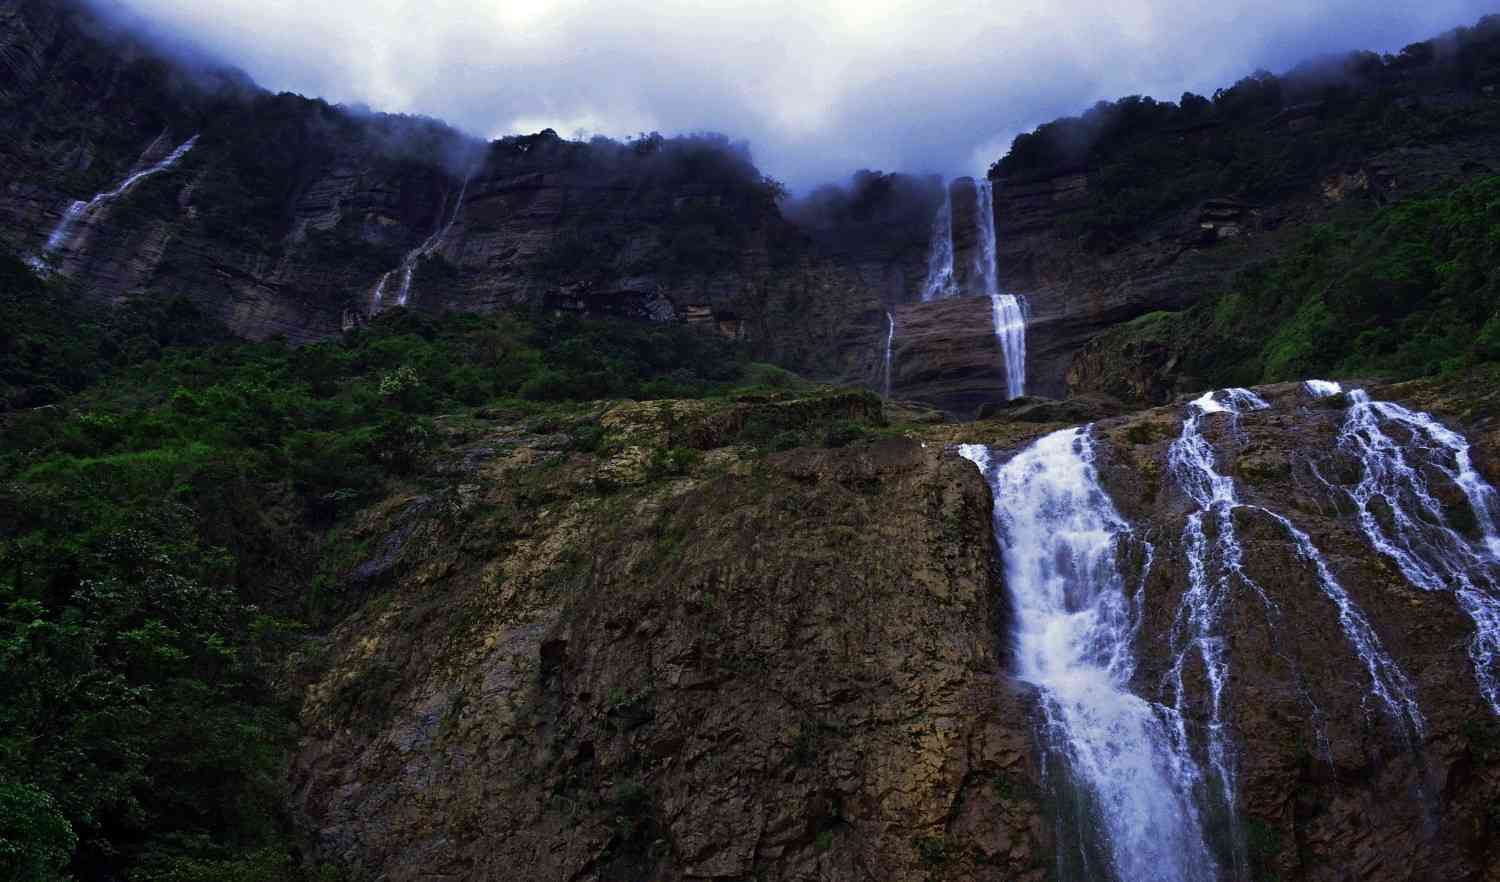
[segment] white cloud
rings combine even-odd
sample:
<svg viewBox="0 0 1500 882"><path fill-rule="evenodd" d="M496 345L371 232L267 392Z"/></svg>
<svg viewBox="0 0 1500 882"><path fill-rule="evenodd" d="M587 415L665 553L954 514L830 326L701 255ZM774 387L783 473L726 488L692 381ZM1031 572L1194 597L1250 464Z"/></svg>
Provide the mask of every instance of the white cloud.
<svg viewBox="0 0 1500 882"><path fill-rule="evenodd" d="M751 140L762 168L801 187L863 167L966 174L981 169L1002 152L1010 134L1060 114L1078 112L1096 100L1137 92L1173 99L1184 90L1210 91L1258 67L1286 68L1311 52L1366 48L1388 50L1474 20L1485 11L1476 0L1370 3L1360 0L1008 0L963 0L941 4L911 0L481 0L121 0L145 18L198 43L244 69L264 85L392 111L428 114L484 136L546 124L569 136L577 129L623 136L653 127L667 132L712 129Z"/></svg>

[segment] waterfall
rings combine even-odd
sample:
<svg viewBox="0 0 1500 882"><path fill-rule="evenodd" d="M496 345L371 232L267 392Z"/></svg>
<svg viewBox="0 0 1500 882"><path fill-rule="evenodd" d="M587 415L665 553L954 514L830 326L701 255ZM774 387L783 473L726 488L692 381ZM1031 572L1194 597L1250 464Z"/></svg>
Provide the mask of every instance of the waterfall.
<svg viewBox="0 0 1500 882"><path fill-rule="evenodd" d="M1025 395L1025 379L1026 323L1021 301L1014 295L992 292L990 296L992 317L995 335L1000 344L1005 364L1007 398L1013 400Z"/></svg>
<svg viewBox="0 0 1500 882"><path fill-rule="evenodd" d="M390 278L394 271L388 271L380 278L372 291L371 298L371 314L378 313L382 308L386 289L388 285Z"/></svg>
<svg viewBox="0 0 1500 882"><path fill-rule="evenodd" d="M987 296L999 292L998 273L998 255L997 238L994 220L993 183L986 179L976 183L976 225L978 233L979 248L974 260L973 271L979 287Z"/></svg>
<svg viewBox="0 0 1500 882"><path fill-rule="evenodd" d="M1000 292L998 277L998 250L995 224L992 181L984 180L976 185L976 212L980 247L975 259L974 276L979 282L985 295L990 299L994 333L1001 349L1004 361L1008 399L1015 399L1025 394L1025 339L1026 321L1021 301L1017 296Z"/></svg>
<svg viewBox="0 0 1500 882"><path fill-rule="evenodd" d="M1039 688L1046 717L1046 750L1063 765L1085 803L1077 860L1100 854L1109 867L1086 867L1087 878L1173 882L1208 882L1217 871L1205 843L1194 795L1202 779L1196 764L1166 721L1173 714L1128 691L1135 666L1132 642L1138 622L1116 560L1117 547L1133 533L1097 480L1092 440L1087 429L1070 429L1047 435L998 468L986 447L964 444L959 453L979 466L994 493L994 532L1004 555L1006 582L1015 607L1016 675Z"/></svg>
<svg viewBox="0 0 1500 882"><path fill-rule="evenodd" d="M199 136L195 134L163 159L145 168L138 167L161 141L162 135L155 139L137 163L137 168L112 190L101 192L88 201L75 201L66 209L62 218L51 232L41 255L28 261L33 267L43 272L47 270L46 258L60 250L71 245L74 229L80 220L94 217L104 207L121 197L143 179L167 170L177 164L197 143Z"/></svg>
<svg viewBox="0 0 1500 882"><path fill-rule="evenodd" d="M400 272L401 281L397 296L397 304L403 306L407 305L416 268L420 260L431 256L443 245L462 210L468 186L473 175L468 175L465 179L452 212L445 224L441 219L443 211L439 212L439 227L423 242L404 256L399 266L381 277L372 291L370 312L374 314L381 310L391 275ZM443 209L447 209L445 198Z"/></svg>
<svg viewBox="0 0 1500 882"><path fill-rule="evenodd" d="M976 183L976 224L978 231L979 251L974 257L971 290L975 288L990 299L994 334L1003 354L1008 400L1025 395L1025 305L1018 296L1000 292L998 277L998 253L992 182L987 179ZM955 277L951 188L948 188L934 223L928 256L928 270L920 299L925 302L957 295L960 291Z"/></svg>
<svg viewBox="0 0 1500 882"><path fill-rule="evenodd" d="M893 313L887 310L888 330L884 353L883 397L889 400L892 390L892 366L893 344L896 328Z"/></svg>
<svg viewBox="0 0 1500 882"><path fill-rule="evenodd" d="M1227 403L1219 403L1210 392L1189 405L1179 437L1169 446L1168 472L1196 507L1185 522L1182 538L1187 557L1189 586L1180 602L1172 630L1173 665L1168 674L1168 685L1180 720L1187 716L1187 696L1182 677L1191 652L1200 660L1208 687L1207 755L1227 807L1232 813L1236 805L1236 770L1223 715L1225 687L1229 678L1228 644L1221 625L1225 607L1236 582L1251 590L1274 617L1277 609L1264 591L1243 569L1243 555L1236 533L1233 511L1240 505L1232 479L1217 472L1213 449L1202 433L1202 421L1208 414L1227 413L1236 421L1242 405L1256 410L1268 406L1246 390L1234 390L1241 395L1227 396ZM1215 535L1211 548L1204 522L1211 517ZM1186 742L1185 730L1178 737Z"/></svg>
<svg viewBox="0 0 1500 882"><path fill-rule="evenodd" d="M408 300L414 272L419 259L430 256L443 244L462 211L470 176L466 176L453 211L447 223L407 257L404 263L403 279L398 301L399 305L405 306Z"/></svg>
<svg viewBox="0 0 1500 882"><path fill-rule="evenodd" d="M944 198L934 222L929 246L927 275L921 294L922 303L951 296L958 292L954 274L954 256L951 188L945 187Z"/></svg>
<svg viewBox="0 0 1500 882"><path fill-rule="evenodd" d="M1394 562L1410 584L1427 591L1451 591L1477 628L1469 648L1480 690L1493 711L1500 715L1500 688L1496 668L1500 661L1500 534L1496 533L1495 518L1500 501L1495 490L1473 468L1467 440L1424 413L1414 412L1394 403L1375 401L1362 389L1348 392L1351 405L1339 433L1337 448L1361 462L1361 478L1352 489L1343 488L1358 509L1360 526L1373 548ZM1471 541L1455 530L1442 503L1432 495L1430 481L1443 480L1461 490L1472 514L1479 541ZM1326 384L1318 396L1341 392L1336 384ZM1386 431L1389 427L1408 440L1404 445Z"/></svg>
<svg viewBox="0 0 1500 882"><path fill-rule="evenodd" d="M1169 680L1177 709L1185 714L1182 674L1188 651L1195 651L1203 664L1209 685L1208 747L1210 760L1231 812L1235 805L1235 770L1222 715L1224 688L1228 678L1228 638L1223 632L1224 607L1236 583L1254 592L1274 622L1280 611L1243 568L1243 551L1236 532L1233 511L1243 507L1269 517L1291 538L1298 557L1311 565L1323 595L1336 607L1345 637L1361 660L1370 679L1370 692L1392 717L1420 736L1425 726L1410 679L1385 650L1376 632L1341 584L1311 538L1286 517L1265 507L1239 501L1232 478L1217 472L1213 449L1202 433L1203 418L1211 414L1228 414L1234 426L1243 411L1266 409L1269 405L1249 390L1231 389L1216 394L1211 392L1191 403L1179 437L1169 449L1169 471L1180 488L1197 505L1184 526L1183 543L1188 559L1189 588L1184 594L1172 632L1176 656ZM1214 519L1216 535L1211 548L1203 523L1208 516Z"/></svg>

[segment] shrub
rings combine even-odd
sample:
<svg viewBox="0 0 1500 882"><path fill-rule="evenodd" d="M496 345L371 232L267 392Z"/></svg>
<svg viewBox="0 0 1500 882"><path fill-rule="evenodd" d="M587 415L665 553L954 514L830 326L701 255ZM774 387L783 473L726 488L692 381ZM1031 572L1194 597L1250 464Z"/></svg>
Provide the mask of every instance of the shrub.
<svg viewBox="0 0 1500 882"><path fill-rule="evenodd" d="M17 882L59 882L66 877L63 871L70 859L78 840L72 826L59 810L55 800L47 793L29 786L0 778L0 875Z"/></svg>
<svg viewBox="0 0 1500 882"><path fill-rule="evenodd" d="M668 449L659 448L654 450L648 464L648 474L654 478L678 476L688 474L701 459L702 454L694 449L675 447Z"/></svg>
<svg viewBox="0 0 1500 882"><path fill-rule="evenodd" d="M863 439L868 435L868 429L862 422L848 420L836 423L828 428L824 435L824 446L830 448L842 448Z"/></svg>

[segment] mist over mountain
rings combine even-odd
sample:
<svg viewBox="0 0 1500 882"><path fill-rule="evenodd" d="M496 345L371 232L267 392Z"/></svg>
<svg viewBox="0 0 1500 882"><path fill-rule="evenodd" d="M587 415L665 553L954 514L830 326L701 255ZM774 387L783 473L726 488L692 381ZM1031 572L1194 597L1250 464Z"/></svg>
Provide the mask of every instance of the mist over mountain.
<svg viewBox="0 0 1500 882"><path fill-rule="evenodd" d="M395 112L434 115L478 136L493 137L553 128L565 136L713 130L749 140L766 171L802 192L860 167L951 176L982 172L1017 132L1123 93L1174 99L1184 91L1207 93L1258 68L1280 72L1318 53L1362 47L1385 53L1479 17L1488 8L1477 0L1367 4L1350 0L1316 4L1278 2L1174 3L1159 0L948 4L937 8L910 0L854 3L596 3L567 0L480 6L448 0L371 5L347 0L301 6L233 0L209 5L148 0L100 0L100 4L175 46L193 45L242 67L265 87Z"/></svg>

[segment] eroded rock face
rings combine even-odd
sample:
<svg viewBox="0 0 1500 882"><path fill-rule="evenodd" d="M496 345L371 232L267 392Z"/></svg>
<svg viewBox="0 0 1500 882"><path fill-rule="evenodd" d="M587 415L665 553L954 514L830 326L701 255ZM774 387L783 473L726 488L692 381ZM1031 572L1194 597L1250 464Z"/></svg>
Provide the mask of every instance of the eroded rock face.
<svg viewBox="0 0 1500 882"><path fill-rule="evenodd" d="M894 397L924 402L964 419L972 419L981 407L1001 405L1007 397L1003 353L994 333L989 299L966 296L896 307L893 311L896 327L892 348L892 388Z"/></svg>
<svg viewBox="0 0 1500 882"><path fill-rule="evenodd" d="M405 561L392 593L340 627L303 703L307 733L292 772L298 803L324 851L385 879L467 878L1044 879L1049 833L1039 813L1029 694L1004 679L995 628L1003 619L985 484L972 467L938 447L897 441L846 451L797 450L752 463L720 450L696 475L613 496L578 494L570 485L588 466L524 448L480 462L462 481L477 490L424 503L436 516L415 531L402 519ZM506 520L517 493L561 493L526 523Z"/></svg>

